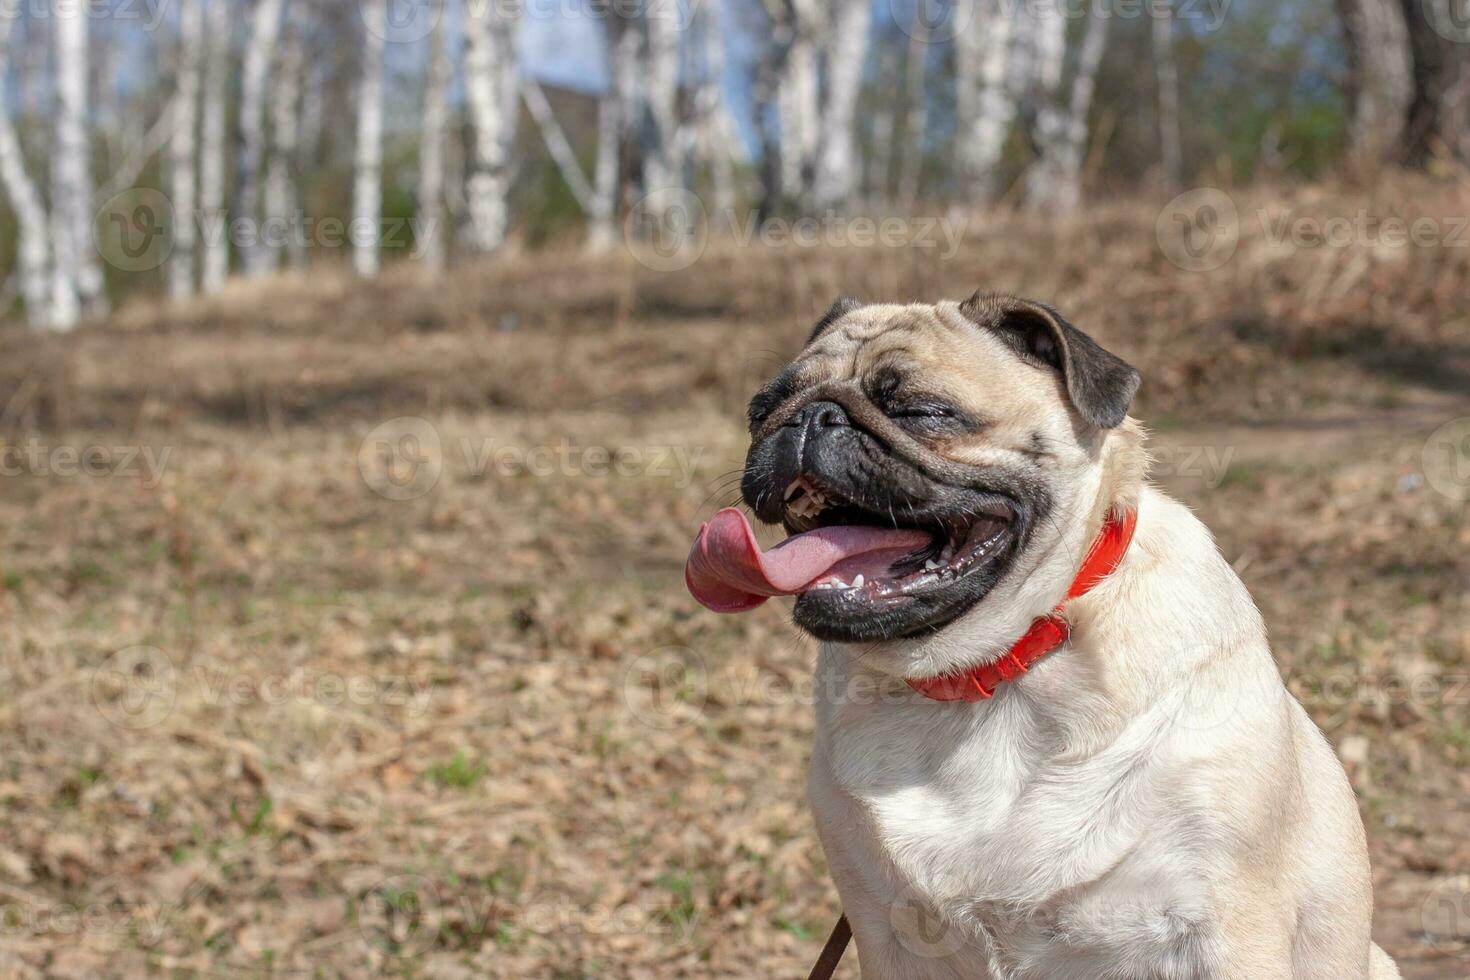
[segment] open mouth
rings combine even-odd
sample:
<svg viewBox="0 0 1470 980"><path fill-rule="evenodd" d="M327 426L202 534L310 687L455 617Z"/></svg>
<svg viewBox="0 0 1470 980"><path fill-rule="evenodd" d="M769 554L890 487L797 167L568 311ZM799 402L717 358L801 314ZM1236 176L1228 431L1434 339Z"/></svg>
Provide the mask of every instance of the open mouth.
<svg viewBox="0 0 1470 980"><path fill-rule="evenodd" d="M686 581L692 594L707 607L724 612L745 611L773 596L797 596L793 612L797 625L820 639L842 642L893 640L935 631L957 618L985 596L1004 571L1021 535L1023 509L1004 494L959 487L935 487L927 502L910 502L897 492L887 498L857 499L872 490L844 491L807 471L787 483L780 501L763 497L765 519L783 524L790 535L775 547L762 551L743 512L733 509L722 510L701 528L686 566Z"/></svg>
<svg viewBox="0 0 1470 980"><path fill-rule="evenodd" d="M831 527L873 527L888 530L913 530L929 535L929 543L896 557L882 550L841 560L802 592L842 592L846 598L870 602L897 600L953 584L982 568L1006 548L1016 513L1002 501L976 502L976 509L939 516L911 516L899 511L882 513L861 505L805 473L785 488L783 522L793 536Z"/></svg>

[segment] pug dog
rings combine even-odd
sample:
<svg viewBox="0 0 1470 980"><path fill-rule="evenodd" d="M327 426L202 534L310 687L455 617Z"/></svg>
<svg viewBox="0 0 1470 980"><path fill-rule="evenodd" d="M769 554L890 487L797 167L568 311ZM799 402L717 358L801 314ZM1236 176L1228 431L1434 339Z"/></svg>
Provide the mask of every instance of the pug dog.
<svg viewBox="0 0 1470 980"><path fill-rule="evenodd" d="M1097 980L1102 977L1159 980L1351 980L1399 977L1395 964L1370 938L1372 900L1365 834L1350 784L1332 748L1280 680L1258 609L1198 518L1148 482L1144 430L1128 415L1140 374L1043 303L979 293L962 303L868 305L842 298L820 319L800 355L752 399L742 497L755 518L789 533L784 543L762 552L742 511L724 510L701 529L685 572L689 588L708 608L737 613L776 595L795 595L794 623L818 640L816 720L807 797L868 980Z"/></svg>

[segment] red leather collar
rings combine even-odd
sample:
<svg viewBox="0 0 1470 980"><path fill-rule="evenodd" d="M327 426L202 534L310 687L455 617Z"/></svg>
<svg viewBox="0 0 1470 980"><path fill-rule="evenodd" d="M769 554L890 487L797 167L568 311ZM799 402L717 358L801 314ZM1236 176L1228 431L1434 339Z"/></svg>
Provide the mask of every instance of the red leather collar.
<svg viewBox="0 0 1470 980"><path fill-rule="evenodd" d="M906 683L914 690L932 700L974 702L990 699L1000 683L1014 680L1023 674L1037 661L1063 644L1069 636L1070 626L1060 613L1067 602L1085 594L1116 569L1131 542L1137 521L1136 510L1110 511L1099 535L1094 541L1066 595L1051 614L1038 618L1001 659L964 673L925 679L906 679Z"/></svg>

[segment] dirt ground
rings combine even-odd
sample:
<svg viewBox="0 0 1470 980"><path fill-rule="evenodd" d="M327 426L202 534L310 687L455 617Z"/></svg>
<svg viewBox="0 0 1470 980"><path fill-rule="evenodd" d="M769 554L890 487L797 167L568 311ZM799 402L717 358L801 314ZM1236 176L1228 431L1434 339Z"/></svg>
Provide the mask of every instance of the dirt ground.
<svg viewBox="0 0 1470 980"><path fill-rule="evenodd" d="M1340 751L1359 795L1378 882L1376 935L1411 979L1470 977L1470 421L1470 249L1365 243L1284 247L1245 221L1235 256L1218 270L1192 273L1170 262L1155 238L1155 210L1132 201L1050 228L1009 216L974 224L952 259L912 250L711 247L689 270L659 274L625 257L530 254L461 269L441 284L403 268L368 286L332 272L246 285L184 309L136 305L65 339L0 330L0 683L0 976L803 977L839 909L801 795L810 734L810 650L776 602L744 617L715 617L686 597L679 572L698 521L735 497L745 398L793 352L813 318L840 292L876 299L963 297L979 285L1047 299L1144 370L1137 415L1152 429L1156 479L1200 513L1264 610L1283 674ZM1273 208L1315 215L1470 214L1470 192L1425 185L1280 189L1237 196L1242 215Z"/></svg>

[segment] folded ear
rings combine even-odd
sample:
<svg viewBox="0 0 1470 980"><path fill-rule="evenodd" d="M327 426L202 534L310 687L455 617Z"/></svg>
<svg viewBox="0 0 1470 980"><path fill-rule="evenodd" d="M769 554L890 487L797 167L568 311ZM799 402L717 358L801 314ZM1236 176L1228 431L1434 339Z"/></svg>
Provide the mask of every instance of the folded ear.
<svg viewBox="0 0 1470 980"><path fill-rule="evenodd" d="M1126 362L1102 347L1048 306L1032 301L978 292L960 305L961 312L980 326L991 331L1022 357L1044 363L1061 374L1070 399L1079 414L1092 425L1102 428L1115 428L1123 422L1142 380L1139 372Z"/></svg>
<svg viewBox="0 0 1470 980"><path fill-rule="evenodd" d="M835 300L832 305L817 322L808 337L806 343L810 344L818 338L827 328L841 319L848 314L861 308L864 304L858 299L848 296L841 296Z"/></svg>

